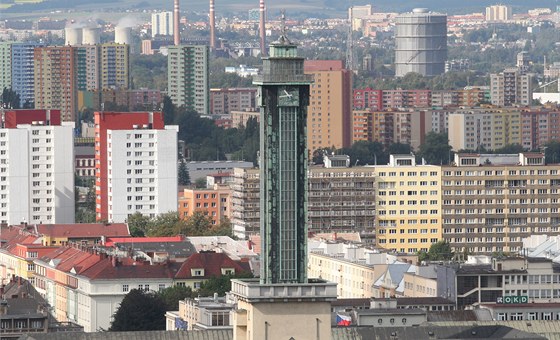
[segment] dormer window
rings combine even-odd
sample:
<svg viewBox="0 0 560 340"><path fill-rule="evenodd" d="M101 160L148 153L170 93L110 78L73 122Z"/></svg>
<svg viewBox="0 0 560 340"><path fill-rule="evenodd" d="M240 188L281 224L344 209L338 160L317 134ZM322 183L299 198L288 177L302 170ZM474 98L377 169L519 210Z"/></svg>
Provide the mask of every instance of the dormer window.
<svg viewBox="0 0 560 340"><path fill-rule="evenodd" d="M202 268L194 268L196 269L191 269L191 275L194 276L204 276L204 269Z"/></svg>
<svg viewBox="0 0 560 340"><path fill-rule="evenodd" d="M235 270L232 268L223 268L221 269L222 275L233 275L235 274Z"/></svg>

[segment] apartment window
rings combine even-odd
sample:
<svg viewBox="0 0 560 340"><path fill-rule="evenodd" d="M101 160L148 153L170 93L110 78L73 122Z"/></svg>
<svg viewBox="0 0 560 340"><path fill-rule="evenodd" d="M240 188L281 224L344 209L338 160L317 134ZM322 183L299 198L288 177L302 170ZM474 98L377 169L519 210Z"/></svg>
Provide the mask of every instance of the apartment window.
<svg viewBox="0 0 560 340"><path fill-rule="evenodd" d="M511 313L510 318L511 321L519 321L523 320L523 313L521 312L517 312L515 313Z"/></svg>
<svg viewBox="0 0 560 340"><path fill-rule="evenodd" d="M127 284L123 284L122 287L122 292L128 292L129 290L129 285Z"/></svg>

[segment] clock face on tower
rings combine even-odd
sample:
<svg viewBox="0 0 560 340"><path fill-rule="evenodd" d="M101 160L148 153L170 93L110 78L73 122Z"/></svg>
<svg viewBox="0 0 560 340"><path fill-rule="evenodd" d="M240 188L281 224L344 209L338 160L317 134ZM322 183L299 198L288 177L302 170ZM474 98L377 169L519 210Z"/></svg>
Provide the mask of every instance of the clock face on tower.
<svg viewBox="0 0 560 340"><path fill-rule="evenodd" d="M278 106L299 106L299 89L296 87L283 86L278 88Z"/></svg>

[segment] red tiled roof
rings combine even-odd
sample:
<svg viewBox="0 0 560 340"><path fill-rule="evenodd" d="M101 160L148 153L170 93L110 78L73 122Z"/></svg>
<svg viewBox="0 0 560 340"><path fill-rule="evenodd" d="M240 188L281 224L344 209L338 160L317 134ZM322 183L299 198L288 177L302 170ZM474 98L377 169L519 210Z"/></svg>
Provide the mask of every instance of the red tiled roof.
<svg viewBox="0 0 560 340"><path fill-rule="evenodd" d="M121 223L106 224L98 223L93 223L87 224L84 223L80 224L40 224L36 226L39 233L52 237L59 238L59 237L78 238L88 238L105 236L106 237L123 237L130 236L127 223Z"/></svg>
<svg viewBox="0 0 560 340"><path fill-rule="evenodd" d="M10 253L16 256L22 257L26 255L22 253L21 246L25 246L32 245L43 246L40 242L40 237L36 235L31 234L25 230L21 228L15 227L3 227L2 230L0 239L2 240L1 244L1 248Z"/></svg>
<svg viewBox="0 0 560 340"><path fill-rule="evenodd" d="M186 279L193 278L191 270L194 269L204 269L204 276L196 276L196 278L206 279L215 276L222 276L222 268L233 268L236 274L247 271L239 264L224 253L208 252L200 252L192 255L184 262L182 264L175 276L176 279Z"/></svg>
<svg viewBox="0 0 560 340"><path fill-rule="evenodd" d="M138 243L161 242L183 242L184 237L180 235L179 236L163 237L113 237L107 238L104 244L105 246L110 247L118 243Z"/></svg>
<svg viewBox="0 0 560 340"><path fill-rule="evenodd" d="M180 265L175 262L151 265L128 258L121 258L117 260L113 258L100 254L93 253L69 246L65 246L58 249L47 255L42 257L40 260L47 263L53 260L60 260L55 266L56 270L68 273L74 269L75 273L95 280L106 279L141 278L173 278L179 269Z"/></svg>
<svg viewBox="0 0 560 340"><path fill-rule="evenodd" d="M118 263L114 267L111 258L105 258L96 263L85 271L81 272L82 275L91 279L99 279L148 278L173 278L179 269L179 265L173 262L169 263L157 264L150 265L139 262L135 265L131 263Z"/></svg>

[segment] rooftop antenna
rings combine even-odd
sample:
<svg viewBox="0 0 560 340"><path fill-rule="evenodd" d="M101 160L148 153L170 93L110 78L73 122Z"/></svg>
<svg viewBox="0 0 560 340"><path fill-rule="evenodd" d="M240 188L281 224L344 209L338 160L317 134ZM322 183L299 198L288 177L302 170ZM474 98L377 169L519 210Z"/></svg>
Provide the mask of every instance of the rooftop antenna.
<svg viewBox="0 0 560 340"><path fill-rule="evenodd" d="M286 36L286 32L285 17L285 9L282 9L281 12L281 34L282 36Z"/></svg>
<svg viewBox="0 0 560 340"><path fill-rule="evenodd" d="M286 34L285 13L285 9L282 9L281 12L281 20L280 25L281 33L279 38L278 41L281 44L291 44Z"/></svg>

